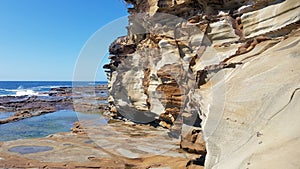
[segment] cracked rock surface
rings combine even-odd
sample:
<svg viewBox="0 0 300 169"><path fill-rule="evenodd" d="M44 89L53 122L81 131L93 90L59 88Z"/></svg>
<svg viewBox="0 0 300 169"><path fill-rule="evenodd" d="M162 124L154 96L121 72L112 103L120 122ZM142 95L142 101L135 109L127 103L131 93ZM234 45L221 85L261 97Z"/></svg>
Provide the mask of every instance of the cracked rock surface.
<svg viewBox="0 0 300 169"><path fill-rule="evenodd" d="M299 45L300 28L299 24L300 16L300 2L292 0L187 0L126 0L134 6L128 10L130 14L129 19L128 36L116 40L110 47L111 62L104 67L108 69L110 100L110 110L114 116L122 116L133 121L145 123L155 122L173 132L180 130L183 140L183 147L189 151L193 150L196 146L191 143L205 145L207 153L205 160L205 168L211 169L270 168L299 168L300 144L299 137L300 129L299 100L300 68ZM196 130L203 137L193 136ZM183 130L183 125L191 130ZM148 14L139 14L144 11Z"/></svg>

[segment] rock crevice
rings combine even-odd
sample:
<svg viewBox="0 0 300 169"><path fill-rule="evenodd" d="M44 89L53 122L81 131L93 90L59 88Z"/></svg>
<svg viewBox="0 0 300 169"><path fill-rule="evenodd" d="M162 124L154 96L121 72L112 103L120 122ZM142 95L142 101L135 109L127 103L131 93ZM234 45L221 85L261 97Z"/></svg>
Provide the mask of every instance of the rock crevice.
<svg viewBox="0 0 300 169"><path fill-rule="evenodd" d="M291 0L212 0L125 0L134 6L128 9L130 14L129 18L128 35L118 39L110 46L111 62L105 66L108 74L110 97L110 109L115 117L120 116L128 118L139 123L155 123L171 130L169 134L176 137L181 133L182 142L181 147L187 151L200 153L204 157L206 153L205 168L245 168L250 167L246 160L251 158L251 168L279 168L273 166L288 166L295 169L300 166L299 161L294 157L300 153L297 149L292 151L290 146L285 146L280 149L285 155L290 153L288 160L269 161L264 163L259 157L270 159L288 159L275 150L276 146L284 144L289 140L299 136L299 125L286 127L283 122L291 121L295 122L300 116L296 114L297 108L294 102L297 98L300 70L299 49L300 21L299 2ZM276 118L270 118L279 108L281 113L277 113ZM288 164L289 160L295 163L296 168ZM293 140L292 145L299 145L299 141ZM289 95L291 89L296 89L293 94ZM258 131L264 134L256 137ZM275 142L270 141L273 137L277 138ZM282 130L291 129L284 134ZM270 154L271 150L278 155ZM282 104L288 102L288 106Z"/></svg>

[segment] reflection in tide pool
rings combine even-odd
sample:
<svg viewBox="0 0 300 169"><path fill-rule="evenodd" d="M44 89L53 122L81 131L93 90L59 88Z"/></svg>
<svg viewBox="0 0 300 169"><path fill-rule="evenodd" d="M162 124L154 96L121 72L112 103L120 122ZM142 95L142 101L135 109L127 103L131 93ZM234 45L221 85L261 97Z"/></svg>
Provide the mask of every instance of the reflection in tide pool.
<svg viewBox="0 0 300 169"><path fill-rule="evenodd" d="M49 113L44 115L33 117L15 122L0 125L0 141L6 141L19 139L30 138L44 137L48 135L60 132L69 132L72 127L74 122L78 121L78 116L80 120L91 119L96 119L100 124L106 123L105 119L99 114L89 114L77 113L73 111L57 111L59 112Z"/></svg>
<svg viewBox="0 0 300 169"><path fill-rule="evenodd" d="M15 114L15 112L0 112L0 120L8 118Z"/></svg>

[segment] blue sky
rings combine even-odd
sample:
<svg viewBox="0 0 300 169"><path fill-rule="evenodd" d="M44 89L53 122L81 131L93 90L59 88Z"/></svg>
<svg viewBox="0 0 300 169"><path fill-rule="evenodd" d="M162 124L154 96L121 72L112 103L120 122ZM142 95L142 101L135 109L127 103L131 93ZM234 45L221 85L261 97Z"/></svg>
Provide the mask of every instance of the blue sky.
<svg viewBox="0 0 300 169"><path fill-rule="evenodd" d="M75 67L80 52L88 40L97 30L102 29L108 26L107 30L111 29L111 32L95 45L105 53L109 43L113 41L118 36L126 34L127 14L126 4L121 0L0 0L0 80L72 80ZM97 80L107 80L100 68L97 73ZM101 67L106 62L108 62L107 58L99 61ZM104 56L99 51L99 60Z"/></svg>

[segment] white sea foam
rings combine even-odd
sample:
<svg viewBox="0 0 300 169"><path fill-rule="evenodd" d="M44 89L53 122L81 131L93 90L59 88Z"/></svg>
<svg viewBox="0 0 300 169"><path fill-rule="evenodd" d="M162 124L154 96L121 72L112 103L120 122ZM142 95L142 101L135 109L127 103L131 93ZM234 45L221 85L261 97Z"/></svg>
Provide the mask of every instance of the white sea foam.
<svg viewBox="0 0 300 169"><path fill-rule="evenodd" d="M7 94L0 94L0 97L7 96L27 96L25 95L30 96L48 96L48 94L42 93L47 91L38 91L38 92L34 90L40 90L38 89L24 89L19 87L18 89L4 89L1 91L10 92Z"/></svg>
<svg viewBox="0 0 300 169"><path fill-rule="evenodd" d="M33 96L49 96L48 94L44 94L48 92L53 88L66 87L72 87L72 85L46 85L36 86L28 88L24 88L21 84L20 86L14 89L12 89L0 88L0 97L7 96L26 96L24 95Z"/></svg>
<svg viewBox="0 0 300 169"><path fill-rule="evenodd" d="M22 96L26 95L30 96L35 95L39 95L39 93L32 90L28 90L20 89L22 90L17 90L15 95L18 96Z"/></svg>
<svg viewBox="0 0 300 169"><path fill-rule="evenodd" d="M6 89L3 91L12 92L16 92L22 89Z"/></svg>
<svg viewBox="0 0 300 169"><path fill-rule="evenodd" d="M33 91L35 90L25 89L27 90L21 89L23 90L18 90L14 96L48 96L48 94L44 94L37 92Z"/></svg>

